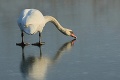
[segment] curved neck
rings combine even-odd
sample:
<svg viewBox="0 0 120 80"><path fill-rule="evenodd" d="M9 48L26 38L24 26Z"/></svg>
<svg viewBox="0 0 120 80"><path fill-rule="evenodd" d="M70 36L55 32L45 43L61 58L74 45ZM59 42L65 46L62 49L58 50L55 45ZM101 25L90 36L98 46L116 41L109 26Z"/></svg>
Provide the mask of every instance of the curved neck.
<svg viewBox="0 0 120 80"><path fill-rule="evenodd" d="M61 33L65 32L65 28L63 28L60 24L54 17L50 16L44 16L45 20L45 24L48 22L52 22L60 32L63 32Z"/></svg>

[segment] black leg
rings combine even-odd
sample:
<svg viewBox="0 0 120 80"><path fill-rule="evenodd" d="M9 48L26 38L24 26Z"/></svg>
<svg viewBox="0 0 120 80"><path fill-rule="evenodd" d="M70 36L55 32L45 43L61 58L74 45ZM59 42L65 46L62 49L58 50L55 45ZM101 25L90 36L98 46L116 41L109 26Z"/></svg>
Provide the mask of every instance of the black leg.
<svg viewBox="0 0 120 80"><path fill-rule="evenodd" d="M24 43L24 38L23 40L24 36L24 33L22 31L21 35L22 39L22 43Z"/></svg>
<svg viewBox="0 0 120 80"><path fill-rule="evenodd" d="M39 44L44 45L45 43L46 42L41 42L41 33L39 31Z"/></svg>
<svg viewBox="0 0 120 80"><path fill-rule="evenodd" d="M16 45L21 46L26 46L30 44L28 43L24 43L24 34L25 33L21 32L22 42L20 43L16 43Z"/></svg>
<svg viewBox="0 0 120 80"><path fill-rule="evenodd" d="M45 44L45 42L41 42L41 33L39 31L39 42L35 43L34 43L31 45L40 46Z"/></svg>
<svg viewBox="0 0 120 80"><path fill-rule="evenodd" d="M41 33L39 31L39 43L41 43Z"/></svg>

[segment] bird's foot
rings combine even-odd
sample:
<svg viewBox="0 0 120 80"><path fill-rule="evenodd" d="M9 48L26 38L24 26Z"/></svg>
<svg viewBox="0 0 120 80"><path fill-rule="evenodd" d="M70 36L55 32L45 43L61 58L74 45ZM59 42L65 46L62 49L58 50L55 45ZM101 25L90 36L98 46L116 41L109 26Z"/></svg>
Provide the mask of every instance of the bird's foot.
<svg viewBox="0 0 120 80"><path fill-rule="evenodd" d="M31 45L37 46L41 46L45 44L45 42L36 42L38 43L34 43Z"/></svg>
<svg viewBox="0 0 120 80"><path fill-rule="evenodd" d="M22 42L20 43L16 43L16 45L21 46L26 46L30 45L30 43L26 43Z"/></svg>

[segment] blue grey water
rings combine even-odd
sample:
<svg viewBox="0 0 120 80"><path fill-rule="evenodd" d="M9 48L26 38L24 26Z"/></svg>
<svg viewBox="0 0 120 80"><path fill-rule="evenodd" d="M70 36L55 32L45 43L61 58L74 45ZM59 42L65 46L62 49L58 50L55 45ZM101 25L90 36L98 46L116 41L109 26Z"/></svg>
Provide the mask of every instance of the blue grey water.
<svg viewBox="0 0 120 80"><path fill-rule="evenodd" d="M0 80L120 80L120 0L9 0L0 0ZM16 46L16 43L21 42L20 30L17 24L17 19L21 11L26 8L33 8L38 9L45 15L49 15L53 16L60 22L62 26L72 29L77 36L77 40L72 42L73 38L66 36L62 34L56 29L54 25L50 23L46 24L42 34L42 40L46 44L40 47L30 45L26 46L23 50L20 46ZM38 42L38 34L32 35L25 35L25 41L31 43Z"/></svg>

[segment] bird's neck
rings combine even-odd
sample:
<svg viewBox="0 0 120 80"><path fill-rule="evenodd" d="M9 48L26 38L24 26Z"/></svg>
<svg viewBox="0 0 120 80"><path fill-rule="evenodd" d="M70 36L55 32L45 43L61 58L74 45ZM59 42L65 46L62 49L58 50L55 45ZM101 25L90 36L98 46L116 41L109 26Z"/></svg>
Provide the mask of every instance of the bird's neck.
<svg viewBox="0 0 120 80"><path fill-rule="evenodd" d="M45 20L45 24L48 22L52 22L56 27L59 31L63 33L65 31L65 27L64 29L60 24L54 17L50 16L44 16Z"/></svg>

